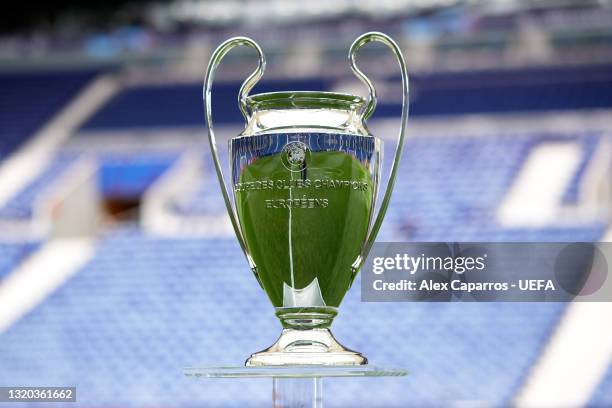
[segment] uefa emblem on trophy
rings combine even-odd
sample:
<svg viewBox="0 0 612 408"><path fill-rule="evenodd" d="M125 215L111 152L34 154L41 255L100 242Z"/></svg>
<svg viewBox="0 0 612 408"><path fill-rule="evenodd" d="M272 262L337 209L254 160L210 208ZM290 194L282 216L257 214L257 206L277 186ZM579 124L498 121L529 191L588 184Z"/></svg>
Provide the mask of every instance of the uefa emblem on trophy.
<svg viewBox="0 0 612 408"><path fill-rule="evenodd" d="M403 146L408 114L408 78L405 62L397 44L385 34L372 32L361 36L350 46L349 57L351 69L370 91L367 98L347 94L313 91L263 93L249 96L249 92L263 75L266 62L261 49L253 40L243 37L230 38L216 49L207 68L204 90L205 112L211 150L222 193L236 236L256 278L274 306L282 327L282 334L270 348L251 355L246 362L247 366L323 365L367 365L367 359L359 353L345 348L331 335L330 328L344 296L351 286L373 243L382 223L391 195ZM400 131L386 189L377 208L377 199L382 167L382 140L369 132L365 124L376 108L376 93L371 81L356 67L355 54L365 44L373 41L381 42L389 47L399 62L402 78L403 104ZM227 189L218 154L213 127L211 89L216 69L225 55L233 48L242 45L254 48L260 57L258 67L244 82L239 92L238 102L246 123L244 131L229 141L230 193Z"/></svg>

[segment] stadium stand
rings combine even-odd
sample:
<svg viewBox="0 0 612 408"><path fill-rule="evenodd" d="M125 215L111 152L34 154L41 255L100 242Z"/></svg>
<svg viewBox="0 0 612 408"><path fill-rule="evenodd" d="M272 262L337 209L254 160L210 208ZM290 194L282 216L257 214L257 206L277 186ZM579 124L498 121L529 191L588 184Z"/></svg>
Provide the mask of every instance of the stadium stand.
<svg viewBox="0 0 612 408"><path fill-rule="evenodd" d="M184 381L180 376L180 367L196 363L235 364L243 360L248 352L268 346L279 329L270 306L251 275L234 239L201 238L197 239L155 238L132 226L108 233L92 262L30 314L0 336L1 364L18 384L35 384L44 380L78 385L80 404L134 406L151 405L266 406L269 401L269 384L253 381L219 383ZM376 384L380 392L364 395L359 382L330 381L325 390L335 395L329 406L349 406L355 403L355 394L367 407L432 406L447 400L483 401L494 406L508 405L549 338L566 305L562 304L362 304L359 299L359 280L346 298L333 331L350 347L363 351L372 361L384 364L402 360L411 370L411 381L388 379ZM411 223L405 237L415 240L582 240L598 240L605 226L599 224L527 230L508 230L495 226L491 214L532 146L552 135L518 135L435 139L415 138L408 143L405 163L410 163L411 176L399 179L382 237L397 236L396 227ZM220 194L197 196L204 202L221 201ZM478 183L473 182L480 173L489 175ZM234 321L250 322L239 326Z"/></svg>
<svg viewBox="0 0 612 408"><path fill-rule="evenodd" d="M169 206L169 209L179 215L184 216L193 216L215 214L222 213L225 209L225 204L221 201L217 199L219 192L217 186L213 184L209 181L214 179L209 178L207 183L202 183L194 193L186 197L179 197L172 201Z"/></svg>
<svg viewBox="0 0 612 408"><path fill-rule="evenodd" d="M137 226L126 224L106 232L91 262L0 336L0 384L39 385L72 384L79 390L77 406L193 406L260 407L269 406L270 383L255 380L198 382L182 378L181 367L198 364L233 365L243 362L248 353L269 346L280 329L270 304L250 273L234 237L165 238L148 235ZM333 407L361 405L375 407L435 406L462 402L491 406L508 406L549 340L567 304L456 303L367 304L360 302L359 277L342 306L333 331L341 342L364 353L373 362L395 366L399 360L410 370L410 382L399 379L370 380L373 392L365 393L361 381L326 381L325 392L335 396L325 405ZM607 225L596 220L567 226L551 225L541 228L503 228L495 221L495 212L533 147L550 141L573 140L585 153L559 205L576 203L585 170L603 136L586 131L577 133L492 134L484 136L412 136L407 142L401 172L379 240L446 241L595 241L601 238ZM516 75L510 72L416 75L412 112L417 117L485 112L513 112L612 107L610 73L603 67L592 67L578 75L572 68L521 72L512 86L498 83L499 75ZM83 124L81 135L103 130L110 139L114 130L202 126L200 84L129 86ZM100 190L104 197L139 198L172 164L179 153L98 153ZM171 210L184 217L202 214L224 215L224 208L208 154L201 185L190 195L170 203ZM32 215L32 204L74 158L61 151L47 172L0 210L3 218L26 218ZM217 123L234 124L241 120L235 105L237 84L221 84L215 92L224 108L216 116ZM286 89L330 89L332 84L320 78L280 84L264 82L255 91ZM395 116L399 106L391 104L378 106L377 117ZM607 385L594 397L599 405L610 404ZM393 146L388 142L385 155L390 158Z"/></svg>
<svg viewBox="0 0 612 408"><path fill-rule="evenodd" d="M412 97L410 111L411 117L491 113L561 111L580 109L592 109L612 107L612 65L595 65L585 67L512 70L495 70L454 73L415 74L411 77ZM82 130L184 126L203 126L201 83L192 84L144 85L128 88L121 92L83 125ZM242 119L235 102L240 83L226 83L216 86L213 92L215 100L213 115L217 124L241 123ZM278 82L264 80L254 88L253 93L287 90L331 90L333 82L319 78L312 78L307 80ZM401 107L399 103L388 102L382 97L373 118L398 117ZM391 77L388 81L399 84L399 78Z"/></svg>
<svg viewBox="0 0 612 408"><path fill-rule="evenodd" d="M397 238L419 241L470 241L487 240L491 241L544 240L552 241L597 240L605 229L605 225L595 222L588 228L581 227L565 229L565 233L554 227L544 230L521 229L496 228L495 212L500 203L532 148L542 143L560 140L572 140L584 147L584 157L569 186L568 191L578 191L579 181L593 153L597 140L590 132L579 134L555 134L491 135L487 137L450 137L437 138L434 143L431 138L421 137L413 138L407 142L404 166L409 166L410 176L398 178L394 203L390 208L387 223L397 225L404 233Z"/></svg>
<svg viewBox="0 0 612 408"><path fill-rule="evenodd" d="M98 181L100 193L103 198L140 198L146 190L174 161L178 156L178 152L163 152L139 151L124 153L104 153L89 155L98 161ZM80 151L60 150L55 155L52 160L42 173L5 204L0 210L0 219L9 220L26 220L33 217L35 206L41 197L53 190L59 179L66 174L82 155Z"/></svg>
<svg viewBox="0 0 612 408"><path fill-rule="evenodd" d="M5 158L57 113L80 89L97 75L99 71L91 70L84 70L80 71L73 71L29 73L0 73L0 122L0 160Z"/></svg>
<svg viewBox="0 0 612 408"><path fill-rule="evenodd" d="M595 134L586 136L582 142L583 156L578 169L567 188L562 200L564 204L576 204L580 197L580 188L582 184L583 178L588 168L589 163L591 163L593 158L602 139L600 135Z"/></svg>
<svg viewBox="0 0 612 408"><path fill-rule="evenodd" d="M103 153L97 156L100 164L99 175L99 183L101 192L103 197L122 198L132 198L141 197L151 184L172 165L178 156L177 152L161 152L140 151L132 153L113 153L115 154Z"/></svg>
<svg viewBox="0 0 612 408"><path fill-rule="evenodd" d="M55 182L77 161L79 154L74 152L58 152L43 172L6 203L0 210L0 219L23 220L31 218L34 212L34 207L38 199L53 188Z"/></svg>
<svg viewBox="0 0 612 408"><path fill-rule="evenodd" d="M412 116L453 115L474 113L535 112L561 110L592 109L603 108L612 106L612 70L610 65L584 66L547 68L532 68L516 70L493 70L456 73L434 73L420 76L415 74L412 81L415 98L410 108ZM378 115L384 116L388 114L397 115L396 111L383 104L378 109Z"/></svg>
<svg viewBox="0 0 612 408"><path fill-rule="evenodd" d="M201 403L210 406L265 406L268 399L268 385L255 382L223 383L223 392L214 392L219 384L186 382L178 375L181 366L197 363L233 364L245 358L245 352L262 348L279 329L270 306L248 270L233 239L164 239L149 237L133 229L110 234L99 249L94 260L35 310L0 337L2 372L0 380L32 385L51 378L60 383L76 384L80 388L79 401L83 404L138 406L157 403L168 407ZM351 310L340 316L334 329L338 337L379 363L406 362L414 372L409 383L385 379L384 391L370 397L359 392L359 384L338 381L328 384L338 406L350 406L356 394L371 406L422 406L448 399L482 400L497 406L508 402L543 346L565 306L561 304L361 304L357 282L340 310ZM453 381L440 381L440 372L445 372ZM238 327L233 321L249 322ZM134 387L146 387L141 393Z"/></svg>
<svg viewBox="0 0 612 408"><path fill-rule="evenodd" d="M35 250L39 247L40 243L38 242L0 242L0 285L3 278L4 278Z"/></svg>
<svg viewBox="0 0 612 408"><path fill-rule="evenodd" d="M114 98L83 125L82 130L94 130L124 128L139 128L185 126L202 126L203 120L201 84L172 84L168 85L145 85L128 88L118 94ZM215 122L219 124L240 122L242 120L235 100L239 84L229 83L215 86L213 93L222 106L214 109ZM257 85L253 93L279 91L290 89L295 90L320 90L327 89L331 86L330 82L322 79L310 79L308 80L282 81L267 81Z"/></svg>
<svg viewBox="0 0 612 408"><path fill-rule="evenodd" d="M42 18L37 9L27 18L38 27L0 36L1 66L33 67L36 72L0 72L0 163L7 179L20 180L0 198L0 386L76 386L78 407L270 407L271 380L196 380L182 376L184 366L239 366L251 352L270 346L281 328L231 232L210 154L201 152L205 132L202 104L201 64L224 36L244 33L262 40L270 69L251 93L296 90L350 90L364 96L367 90L348 69L346 49L353 32L384 26L405 50L411 72L410 117L417 132L409 133L392 200L377 241L414 241L589 242L611 236L608 202L583 202L595 183L591 171L610 148L612 96L612 9L601 3L572 0L564 2L509 2L502 7L484 2L339 2L333 5L238 2L157 2L149 7L111 5L113 21L80 22L78 10ZM408 369L407 378L326 379L323 390L326 407L511 407L559 342L577 360L557 359L573 386L587 365L574 340L579 337L600 340L606 320L571 312L583 303L509 303L461 302L421 303L364 303L360 297L360 276L342 304L332 330L341 343L364 354L373 364ZM535 210L534 226L500 216L502 207L537 149L556 144L568 146L572 154L542 155L547 177L560 180L546 218ZM387 49L367 46L358 61L377 86L379 100L370 127L396 125L401 109L399 79ZM213 113L221 138L244 123L236 102L240 82L221 82L254 65L253 52L233 54L213 91ZM42 65L74 66L83 63L100 67L122 64L116 75L104 75L78 99L74 97L103 70L40 71ZM612 364L588 401L589 408L612 407ZM34 134L42 147L13 171L9 157ZM70 191L40 212L37 205L53 194L72 168L77 176L64 183ZM75 110L69 125L61 120L59 133L47 125L66 105ZM557 176L547 160L553 155L566 163L567 177ZM394 151L393 133L385 141L385 174ZM569 318L592 323L592 333L574 329ZM527 209L539 201L528 188L521 201ZM223 167L229 168L226 143L218 143ZM575 336L568 341L558 332L564 327ZM542 388L557 393L559 385L551 381ZM303 79L280 81L285 74Z"/></svg>
<svg viewBox="0 0 612 408"><path fill-rule="evenodd" d="M608 370L605 376L600 383L591 398L588 404L588 408L594 408L607 407L612 404L612 397L610 394L610 390L612 390L612 365Z"/></svg>
<svg viewBox="0 0 612 408"><path fill-rule="evenodd" d="M582 176L601 138L598 134L583 132L566 134L552 133L490 135L483 137L462 136L430 137L422 136L412 137L407 140L402 167L409 175L397 179L394 195L385 222L394 228L381 231L380 240L446 241L507 240L538 240L544 237L550 241L579 240L591 241L602 235L606 225L595 222L588 228L550 228L546 230L537 230L532 234L531 229L502 229L495 226L495 212L531 149L540 143L562 140L570 140L580 144L584 151L584 156L564 196L564 203L576 201ZM207 157L206 175L202 184L191 196L178 199L172 204L172 210L182 216L204 215L224 212L225 208L216 185L216 177L211 158ZM385 157L392 157L394 147L392 143L386 143ZM219 146L221 157L226 157L226 147ZM391 162L386 161L387 172Z"/></svg>
<svg viewBox="0 0 612 408"><path fill-rule="evenodd" d="M393 199L387 218L389 225L397 225L402 231L401 237L417 241L453 240L457 241L470 240L467 235L472 231L484 228L494 221L494 212L531 147L537 140L537 136L529 135L516 135L517 136L463 137L439 137L433 142L431 138L425 137L412 138L407 142L405 157L402 166L411 176L398 177ZM479 174L488 174L476 184L474 179ZM387 146L385 153L389 157L394 146Z"/></svg>

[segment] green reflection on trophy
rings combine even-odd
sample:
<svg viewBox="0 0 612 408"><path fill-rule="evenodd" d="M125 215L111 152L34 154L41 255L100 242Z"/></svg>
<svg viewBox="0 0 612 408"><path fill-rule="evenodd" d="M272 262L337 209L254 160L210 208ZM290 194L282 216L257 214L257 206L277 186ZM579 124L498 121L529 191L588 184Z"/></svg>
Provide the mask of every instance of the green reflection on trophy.
<svg viewBox="0 0 612 408"><path fill-rule="evenodd" d="M257 279L275 308L283 328L280 338L270 348L254 354L246 361L246 366L283 365L358 365L367 363L367 359L359 353L346 348L336 341L329 329L343 298L359 271L381 225L390 199L403 146L407 119L408 79L404 60L398 46L383 33L367 33L358 38L351 47L349 57L351 68L369 89L369 98L331 92L277 92L248 96L249 92L261 77L265 68L265 59L259 46L248 38L239 37L228 40L217 48L208 67L204 92L206 116L212 153L223 195L237 238ZM386 189L376 214L376 201L381 173L382 140L370 134L365 123L376 107L376 94L372 82L355 66L356 51L370 41L378 41L390 47L399 63L402 75L403 103L401 127ZM241 86L238 101L246 122L245 130L229 141L230 171L230 193L227 189L216 146L211 113L211 89L215 70L227 52L239 45L251 46L259 54L259 65Z"/></svg>

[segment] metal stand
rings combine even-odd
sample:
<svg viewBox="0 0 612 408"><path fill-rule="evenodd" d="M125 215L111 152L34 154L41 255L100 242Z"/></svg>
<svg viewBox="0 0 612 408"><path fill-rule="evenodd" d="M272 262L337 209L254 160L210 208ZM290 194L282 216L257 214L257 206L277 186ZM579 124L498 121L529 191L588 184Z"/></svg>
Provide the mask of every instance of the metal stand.
<svg viewBox="0 0 612 408"><path fill-rule="evenodd" d="M273 408L323 408L322 381L322 377L314 378L273 378Z"/></svg>
<svg viewBox="0 0 612 408"><path fill-rule="evenodd" d="M365 365L363 366L301 366L261 367L198 367L186 368L184 372L186 376L197 378L272 378L273 387L272 392L272 408L323 408L323 396L322 385L324 377L368 377L403 376L407 374L406 370L394 368L384 368L375 366Z"/></svg>

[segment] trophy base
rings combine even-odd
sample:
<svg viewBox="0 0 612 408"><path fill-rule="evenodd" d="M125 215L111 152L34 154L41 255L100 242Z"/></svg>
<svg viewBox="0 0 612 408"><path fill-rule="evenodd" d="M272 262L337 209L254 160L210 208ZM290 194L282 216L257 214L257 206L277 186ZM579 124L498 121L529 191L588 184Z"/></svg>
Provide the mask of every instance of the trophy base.
<svg viewBox="0 0 612 408"><path fill-rule="evenodd" d="M347 349L338 342L327 328L316 328L308 330L284 329L279 339L270 348L254 354L246 360L246 366L278 366L301 365L348 366L363 365L367 364L367 358L357 352Z"/></svg>

